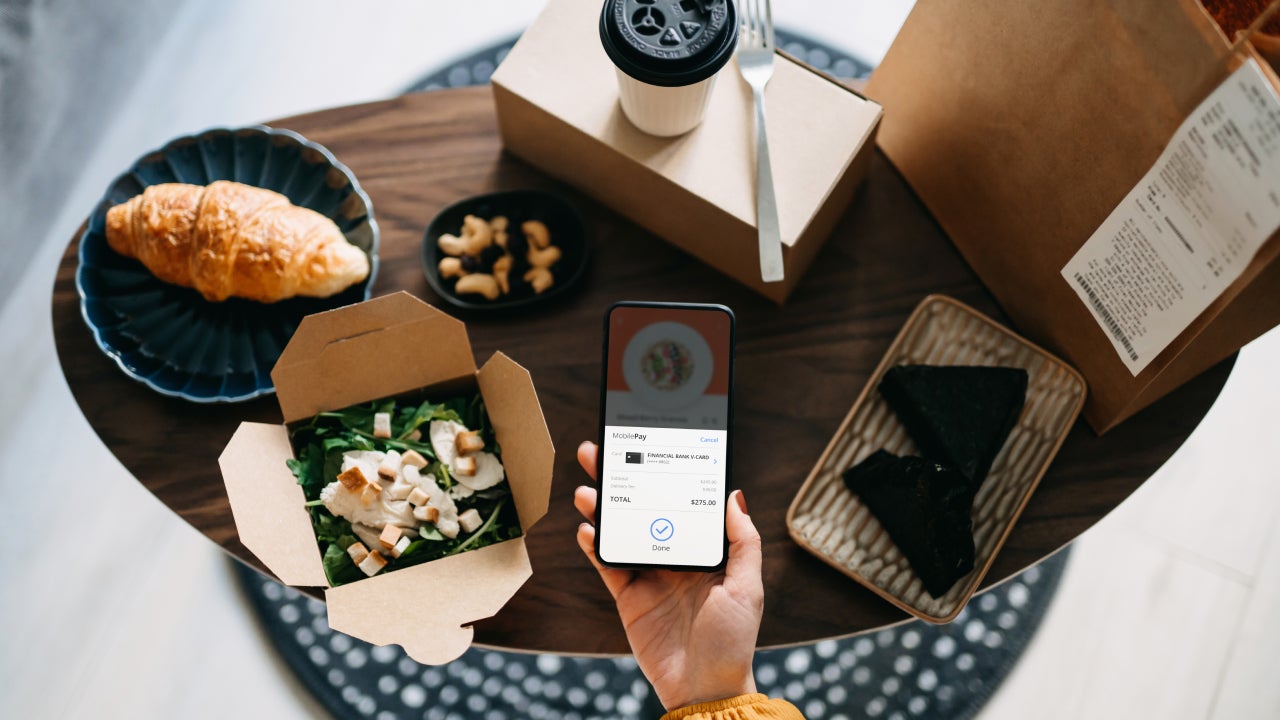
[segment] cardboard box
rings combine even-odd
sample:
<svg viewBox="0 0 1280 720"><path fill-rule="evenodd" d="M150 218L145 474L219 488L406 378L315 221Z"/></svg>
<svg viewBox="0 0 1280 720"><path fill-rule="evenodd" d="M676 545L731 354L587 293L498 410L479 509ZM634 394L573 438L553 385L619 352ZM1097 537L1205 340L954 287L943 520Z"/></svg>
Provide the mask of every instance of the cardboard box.
<svg viewBox="0 0 1280 720"><path fill-rule="evenodd" d="M569 183L634 222L775 301L782 302L789 295L847 207L867 170L881 109L844 86L781 54L776 57L774 74L766 90L767 129L784 251L785 281L765 284L760 279L755 207L755 148L752 95L733 61L720 70L702 125L677 138L654 138L633 127L620 111L615 70L598 38L599 0L552 0L491 77L500 130L505 148L552 176Z"/></svg>
<svg viewBox="0 0 1280 720"><path fill-rule="evenodd" d="M885 106L886 118L878 142L1023 334L1070 360L1086 378L1091 391L1083 414L1097 433L1105 432L1280 322L1280 236L1272 236L1233 283L1136 376L1125 365L1103 330L1060 271L1152 166L1179 125L1245 58L1230 54L1230 43L1196 0L1113 0L1084 4L1070 0L1017 3L982 0L960 3L920 0L867 87L867 93ZM1264 67L1273 86L1280 87L1274 73Z"/></svg>
<svg viewBox="0 0 1280 720"><path fill-rule="evenodd" d="M464 324L403 292L304 318L271 373L286 425L320 413L390 396L419 391L426 397L444 399L480 389L498 441L522 529L525 533L546 513L554 462L554 450L529 372L499 351L477 371ZM532 574L523 537L328 589L325 594L331 628L377 645L398 644L416 661L440 665L459 657L470 645L474 631L466 624L495 614ZM285 464L293 455L286 426L243 422L219 459L239 538L284 584L295 586L328 586L302 489Z"/></svg>

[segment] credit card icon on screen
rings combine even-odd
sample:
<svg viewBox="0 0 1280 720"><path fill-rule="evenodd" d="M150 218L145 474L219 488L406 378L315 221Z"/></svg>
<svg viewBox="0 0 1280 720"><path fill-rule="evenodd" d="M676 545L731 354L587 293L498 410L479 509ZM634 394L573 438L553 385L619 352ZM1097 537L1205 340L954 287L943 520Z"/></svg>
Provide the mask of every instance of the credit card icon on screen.
<svg viewBox="0 0 1280 720"><path fill-rule="evenodd" d="M632 464L643 464L643 452L625 452L625 463Z"/></svg>

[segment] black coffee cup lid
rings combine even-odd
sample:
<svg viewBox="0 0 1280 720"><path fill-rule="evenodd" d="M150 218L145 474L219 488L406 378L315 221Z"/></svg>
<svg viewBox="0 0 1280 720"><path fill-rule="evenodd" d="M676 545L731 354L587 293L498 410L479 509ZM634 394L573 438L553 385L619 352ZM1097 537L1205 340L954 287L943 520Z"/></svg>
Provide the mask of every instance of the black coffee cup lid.
<svg viewBox="0 0 1280 720"><path fill-rule="evenodd" d="M600 35L605 51L618 68L639 81L658 86L680 86L694 84L715 74L732 56L738 33L736 11L732 0L605 0L600 22Z"/></svg>

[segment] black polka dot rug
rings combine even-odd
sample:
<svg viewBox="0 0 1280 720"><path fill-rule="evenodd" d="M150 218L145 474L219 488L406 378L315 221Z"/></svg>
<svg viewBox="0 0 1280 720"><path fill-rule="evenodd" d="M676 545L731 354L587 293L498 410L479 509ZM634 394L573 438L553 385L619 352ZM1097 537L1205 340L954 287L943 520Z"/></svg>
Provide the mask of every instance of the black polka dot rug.
<svg viewBox="0 0 1280 720"><path fill-rule="evenodd" d="M585 720L599 718L657 718L663 710L631 657L601 658L503 652L473 647L455 662L437 667L419 665L396 646L376 647L329 629L324 604L236 562L236 578L277 652L302 684L336 718L454 720ZM759 690L773 697L785 697L799 707L809 720L867 718L906 720L910 718L958 719L974 717L1016 663L1046 611L1067 560L1064 551L995 588L974 598L953 623L939 626L915 621L869 634L756 653L754 669Z"/></svg>

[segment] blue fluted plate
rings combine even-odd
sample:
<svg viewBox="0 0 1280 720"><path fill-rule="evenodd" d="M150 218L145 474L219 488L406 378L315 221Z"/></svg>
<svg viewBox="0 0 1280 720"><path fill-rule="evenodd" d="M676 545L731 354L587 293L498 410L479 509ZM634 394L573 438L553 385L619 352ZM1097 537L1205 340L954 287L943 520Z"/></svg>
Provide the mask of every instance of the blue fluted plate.
<svg viewBox="0 0 1280 720"><path fill-rule="evenodd" d="M144 156L113 182L95 208L80 241L76 281L83 316L100 348L129 376L160 393L196 402L240 402L275 391L269 373L303 316L369 299L377 268L378 229L370 201L352 173L325 148L287 130L258 126L234 129L216 128L176 139ZM174 182L205 185L217 180L231 180L280 192L296 205L312 209L333 220L349 241L370 255L370 274L364 281L328 298L294 298L267 305L234 297L223 302L208 302L197 291L159 281L139 261L119 255L106 244L105 221L108 209L139 194L149 185Z"/></svg>

